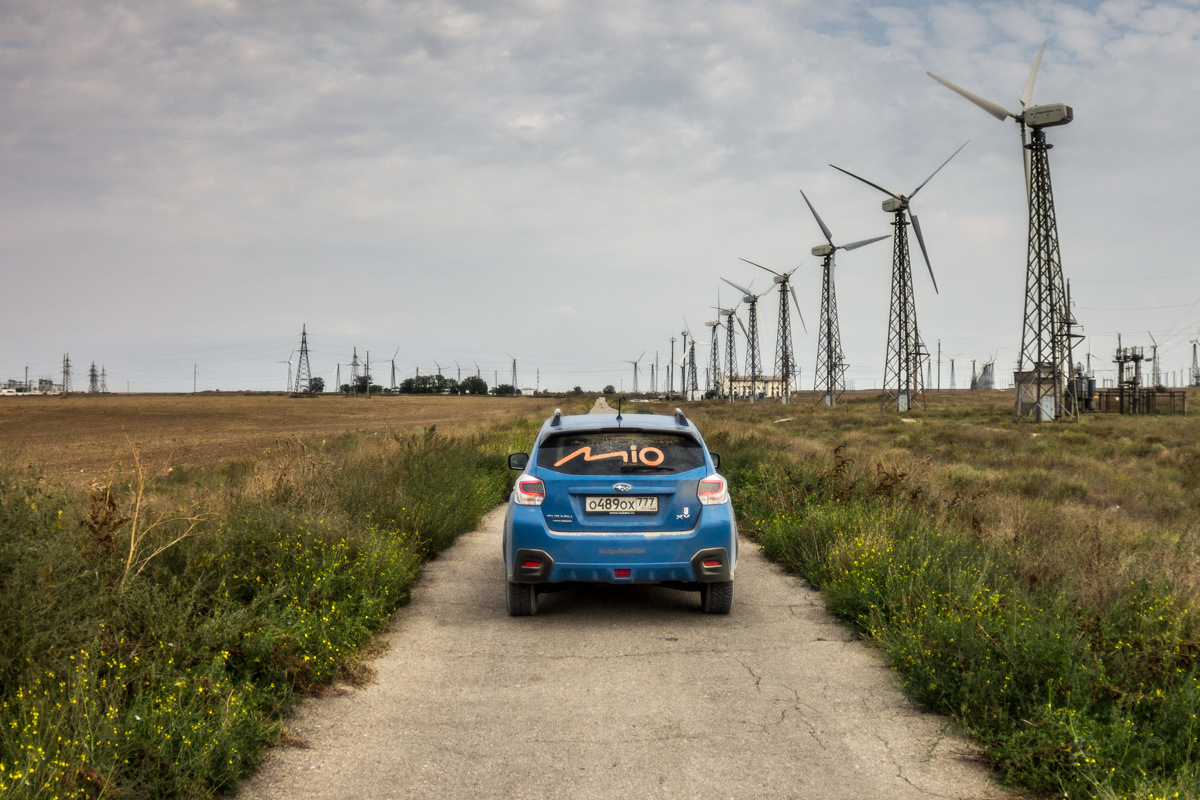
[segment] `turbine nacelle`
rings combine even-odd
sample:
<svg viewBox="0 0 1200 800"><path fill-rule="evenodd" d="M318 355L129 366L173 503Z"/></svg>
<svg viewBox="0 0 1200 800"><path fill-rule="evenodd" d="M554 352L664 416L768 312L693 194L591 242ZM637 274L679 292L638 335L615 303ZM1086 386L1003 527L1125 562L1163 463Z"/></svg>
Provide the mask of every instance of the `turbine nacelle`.
<svg viewBox="0 0 1200 800"><path fill-rule="evenodd" d="M892 213L904 210L908 208L908 199L903 197L890 197L882 202L882 208L885 212Z"/></svg>
<svg viewBox="0 0 1200 800"><path fill-rule="evenodd" d="M1073 119L1073 108L1063 103L1055 103L1030 107L1023 114L1024 123L1030 128L1042 128L1069 124Z"/></svg>
<svg viewBox="0 0 1200 800"><path fill-rule="evenodd" d="M814 246L811 250L811 255L818 257L825 257L833 255L836 249L835 245L829 244L823 244L825 245Z"/></svg>
<svg viewBox="0 0 1200 800"><path fill-rule="evenodd" d="M786 284L788 281L788 275L777 275L773 277L772 282L777 285Z"/></svg>

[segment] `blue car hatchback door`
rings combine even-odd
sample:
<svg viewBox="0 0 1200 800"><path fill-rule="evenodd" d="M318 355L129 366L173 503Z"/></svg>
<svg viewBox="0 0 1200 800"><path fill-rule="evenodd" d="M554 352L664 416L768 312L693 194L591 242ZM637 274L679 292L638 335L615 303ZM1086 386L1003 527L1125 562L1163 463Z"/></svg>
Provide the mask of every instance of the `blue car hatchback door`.
<svg viewBox="0 0 1200 800"><path fill-rule="evenodd" d="M726 480L717 471L719 457L710 453L698 429L678 408L673 415L623 414L554 415L544 423L530 452L509 455L509 467L521 471L510 496L504 527L503 551L507 576L507 608L513 617L536 614L538 593L582 583L655 584L699 592L704 612L725 615L731 610L737 547L737 527Z"/></svg>

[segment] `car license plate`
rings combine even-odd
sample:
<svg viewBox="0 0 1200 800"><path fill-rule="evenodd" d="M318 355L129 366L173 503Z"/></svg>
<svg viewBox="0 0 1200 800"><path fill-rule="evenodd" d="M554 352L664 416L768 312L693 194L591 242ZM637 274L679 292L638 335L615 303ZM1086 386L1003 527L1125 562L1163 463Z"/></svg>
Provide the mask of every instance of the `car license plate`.
<svg viewBox="0 0 1200 800"><path fill-rule="evenodd" d="M658 512L658 498L654 496L586 496L584 509L587 514L613 515L652 514Z"/></svg>

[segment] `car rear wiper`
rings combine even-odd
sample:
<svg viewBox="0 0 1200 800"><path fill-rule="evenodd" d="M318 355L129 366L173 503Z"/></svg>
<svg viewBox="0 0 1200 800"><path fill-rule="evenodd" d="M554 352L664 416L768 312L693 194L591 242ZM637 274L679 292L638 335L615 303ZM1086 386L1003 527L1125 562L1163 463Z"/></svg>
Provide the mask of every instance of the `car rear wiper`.
<svg viewBox="0 0 1200 800"><path fill-rule="evenodd" d="M672 467L662 466L655 466L640 464L638 465L626 465L621 467L619 471L622 473L645 472L673 472L676 470Z"/></svg>

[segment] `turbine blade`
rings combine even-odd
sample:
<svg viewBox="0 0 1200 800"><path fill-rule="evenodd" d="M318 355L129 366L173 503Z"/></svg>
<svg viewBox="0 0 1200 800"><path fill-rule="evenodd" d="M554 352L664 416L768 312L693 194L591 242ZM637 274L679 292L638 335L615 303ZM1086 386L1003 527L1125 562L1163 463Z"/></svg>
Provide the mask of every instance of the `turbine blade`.
<svg viewBox="0 0 1200 800"><path fill-rule="evenodd" d="M835 165L828 165L858 180L867 184L896 199L901 199L899 196L876 184Z"/></svg>
<svg viewBox="0 0 1200 800"><path fill-rule="evenodd" d="M720 278L727 283L740 291L745 295L750 295L754 293L751 290L740 286L726 279Z"/></svg>
<svg viewBox="0 0 1200 800"><path fill-rule="evenodd" d="M883 236L874 237L870 239L862 240L838 247L849 252L850 251L858 248L890 237L890 235L881 235Z"/></svg>
<svg viewBox="0 0 1200 800"><path fill-rule="evenodd" d="M807 329L798 301L796 294L793 287L789 285L789 290L798 315L805 333L807 334Z"/></svg>
<svg viewBox="0 0 1200 800"><path fill-rule="evenodd" d="M644 350L642 354L639 357L636 363L640 363L640 362L645 355L646 354L646 350Z"/></svg>
<svg viewBox="0 0 1200 800"><path fill-rule="evenodd" d="M929 273L935 289L935 293L941 293L939 292L928 255L926 247L917 217L909 211L909 215L913 224L913 228L918 240L921 250L926 262Z"/></svg>
<svg viewBox="0 0 1200 800"><path fill-rule="evenodd" d="M748 339L749 337L748 333L744 325L739 317L735 317L735 319L738 323L739 326L743 332L743 333Z"/></svg>
<svg viewBox="0 0 1200 800"><path fill-rule="evenodd" d="M686 319L684 316L683 318L685 325L685 330L687 331L688 337L694 340L694 336Z"/></svg>
<svg viewBox="0 0 1200 800"><path fill-rule="evenodd" d="M1011 116L1014 120L1017 116L1000 105L973 93L948 81L933 73L927 71L927 75L943 85L967 99L998 119L1003 120Z"/></svg>
<svg viewBox="0 0 1200 800"><path fill-rule="evenodd" d="M1048 42L1044 42L1036 58L1029 76L1021 92L1019 99L1023 110L1027 108L1032 99L1033 90L1037 74L1044 51Z"/></svg>
<svg viewBox="0 0 1200 800"><path fill-rule="evenodd" d="M814 217L827 241L831 246L833 243L831 233L807 197L802 190L800 190L801 194Z"/></svg>
<svg viewBox="0 0 1200 800"><path fill-rule="evenodd" d="M776 275L781 274L764 266L748 260L743 258L739 258L744 262L760 268L765 270Z"/></svg>
<svg viewBox="0 0 1200 800"><path fill-rule="evenodd" d="M910 201L934 176L968 144L969 144L970 139L962 145L944 162L921 184L909 195Z"/></svg>

